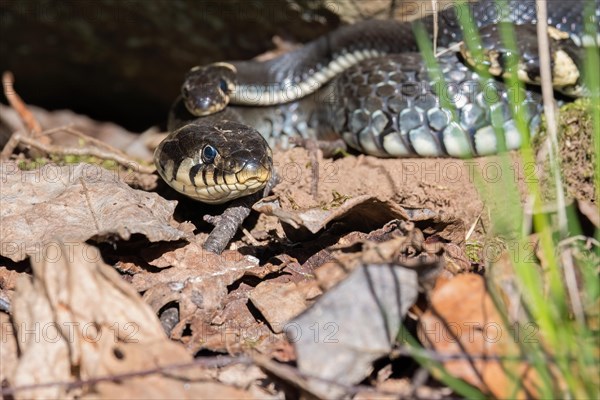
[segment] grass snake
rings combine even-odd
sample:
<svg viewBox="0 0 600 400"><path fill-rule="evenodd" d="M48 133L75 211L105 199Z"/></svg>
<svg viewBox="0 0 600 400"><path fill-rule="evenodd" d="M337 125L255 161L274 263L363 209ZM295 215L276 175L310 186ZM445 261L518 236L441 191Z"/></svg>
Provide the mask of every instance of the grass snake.
<svg viewBox="0 0 600 400"><path fill-rule="evenodd" d="M168 128L171 133L155 150L155 163L162 178L176 190L194 199L208 203L221 203L261 190L272 176L272 147L286 148L294 137L330 140L341 136L349 146L361 152L381 157L471 157L496 153L499 146L492 124L492 115L501 115L506 149L518 149L522 142L509 106L510 96L517 96L521 107L525 108L530 127L535 127L540 121L541 97L535 90L512 90L498 80L483 84L478 74L468 66L469 52L445 51L436 59L445 81L442 94L418 50L412 23L387 20L370 20L342 27L309 43L297 50L266 62L248 61L223 62L192 68L185 78L181 92L170 113ZM499 21L509 21L516 33L520 62L519 77L533 83L539 81L539 63L537 49L535 0L509 1L507 10L500 9L493 0L483 0L467 4L475 24L479 29L484 49L489 49L487 69L494 74L503 74L507 52L499 38ZM548 23L551 28L554 87L569 95L581 94L582 42L597 46L598 38L586 38L583 32L584 0L548 0ZM450 49L463 38L456 13L465 11L450 7L439 12L437 46ZM433 18L429 16L420 19L431 34L433 30ZM439 97L444 95L456 111L455 118ZM600 15L598 0L593 1L595 25ZM497 102L489 101L491 95Z"/></svg>

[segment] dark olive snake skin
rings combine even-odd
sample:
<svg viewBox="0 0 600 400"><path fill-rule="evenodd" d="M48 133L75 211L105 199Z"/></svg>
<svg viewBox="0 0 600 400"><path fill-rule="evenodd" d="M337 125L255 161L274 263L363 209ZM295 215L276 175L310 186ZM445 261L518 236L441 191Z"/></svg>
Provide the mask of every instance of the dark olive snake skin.
<svg viewBox="0 0 600 400"><path fill-rule="evenodd" d="M455 120L440 100L439 87L428 72L414 37L412 24L393 21L365 21L341 28L306 45L300 49L267 62L240 61L223 64L225 72L222 78L206 80L202 69L192 69L186 78L181 98L177 100L170 115L169 128L172 132L167 140L177 143L179 130L193 120L196 125L213 124L218 121L236 121L255 128L273 147L288 147L290 137L314 138L326 140L341 136L348 145L364 153L385 157L438 156L469 157L497 153L499 146L491 121L492 115L502 115L505 145L509 149L518 149L522 142L509 109L509 97L516 96L526 110L530 127L538 125L541 108L541 96L534 91L516 91L508 89L499 81L483 83L479 76L458 57L456 51L447 51L436 59L445 81L444 94L457 112ZM583 19L585 0L548 0L548 24L571 35L567 52L578 68L581 61L577 46L584 42L597 46L598 38L585 38ZM197 192L197 179L192 179L192 167L196 173L202 169L188 160L202 151L205 142L197 134L196 145L183 151L163 146L156 151L157 168L168 183L177 182L176 176L188 175L189 179L175 188L184 193ZM535 0L508 1L508 10L502 13L493 0L484 0L468 6L477 27L492 26L501 20L509 21L531 31L536 21ZM454 7L440 11L438 44L442 50L461 40L462 36ZM537 39L529 33L516 35L527 75L534 81L537 77ZM224 100L211 98L212 93L225 93L230 105L224 111L196 119L203 107L212 112ZM599 0L588 0L594 11L595 25L600 18ZM239 136L227 145L248 147ZM432 17L420 19L431 33ZM231 200L231 195L222 200L209 199L209 203ZM191 197L206 201L204 194ZM490 96L499 101L490 105ZM486 46L486 37L484 33L481 38ZM169 161L171 166L169 170L164 167ZM239 190L239 195L250 194Z"/></svg>

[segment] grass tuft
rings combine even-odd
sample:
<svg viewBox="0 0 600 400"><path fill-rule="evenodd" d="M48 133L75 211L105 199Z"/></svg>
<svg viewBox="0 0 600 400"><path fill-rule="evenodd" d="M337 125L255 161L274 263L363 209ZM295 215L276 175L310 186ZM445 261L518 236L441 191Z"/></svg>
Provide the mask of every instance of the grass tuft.
<svg viewBox="0 0 600 400"><path fill-rule="evenodd" d="M555 147L546 167L553 172L555 178L553 187L532 174L532 179L523 179L532 212L525 212L513 174L505 173L500 183L488 184L482 176L476 176L475 184L485 204L490 204L493 199L504 198L505 212L490 211L492 228L490 241L499 237L508 242L506 249L529 249L532 240L537 242L537 250L533 258L524 256L524 251L509 251L511 284L517 288L516 295L508 295L489 272L498 267L493 261L486 265L488 286L506 326L535 326L536 332L534 340L517 340L518 354L513 356L533 369L536 377L533 396L541 398L597 398L600 382L600 350L599 346L600 318L600 232L597 228L592 237L585 237L573 206L568 207L564 204L549 203L547 199L560 199L562 195L565 170ZM559 142L568 139L568 135L585 133L573 131L573 126L591 128L592 148L586 152L591 155L589 169L584 169L589 180L593 180L595 201L597 206L600 183L600 90L600 59L597 47L587 47L583 75L589 94L587 99L566 106L558 112L563 116L575 108L585 110L585 114L570 123L562 119L558 125ZM536 173L539 164L530 141L531 134L525 109L517 96L509 96L512 114L522 138L523 145L520 155L523 165L533 166ZM436 376L457 393L466 397L485 397L481 392L456 378L440 364L428 358L415 355L416 359L429 369L437 372ZM458 14L463 31L466 45L474 60L482 60L483 56L477 31L464 0L456 0L461 10ZM445 83L424 26L416 23L415 33L431 79L441 86ZM518 54L514 32L507 23L501 30L503 42L516 55L508 59L508 76L504 84L516 93L525 88L516 78ZM501 152L500 160L503 171L510 171L512 158L505 152L502 118L491 116ZM514 396L523 388L511 356L503 361L505 373L513 380ZM585 13L585 29L589 37L597 37L597 23L593 19L595 2L589 1ZM479 67L478 72L484 86L492 78L485 69ZM451 110L455 119L457 114L449 100L441 98L442 106ZM478 244L469 243L469 254L476 258ZM509 311L516 301L522 311L515 315ZM507 8L506 0L496 0L499 8ZM408 340L417 355L418 343ZM566 223L557 223L556 214L566 219ZM576 197L574 192L567 187L566 192L571 197ZM506 215L512 216L508 222ZM587 119L590 123L581 123Z"/></svg>

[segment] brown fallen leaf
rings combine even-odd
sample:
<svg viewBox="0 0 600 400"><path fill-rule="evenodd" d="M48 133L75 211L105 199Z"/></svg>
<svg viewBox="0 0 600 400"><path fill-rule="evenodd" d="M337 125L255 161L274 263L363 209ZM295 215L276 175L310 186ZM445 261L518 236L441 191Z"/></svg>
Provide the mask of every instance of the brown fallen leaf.
<svg viewBox="0 0 600 400"><path fill-rule="evenodd" d="M179 321L171 330L171 338L183 342L190 353L194 354L201 349L208 349L214 351L227 351L233 354L239 353L240 349L249 347L256 348L264 341L267 347L273 335L268 326L257 320L248 309L248 294L252 288L242 282L244 278L259 279L283 269L285 265L259 265L259 260L234 250L227 250L219 255L202 249L203 235L198 235L186 246L169 251L150 261L149 264L163 269L156 273L144 272L135 274L131 281L134 288L140 292L145 291L144 300L157 312L167 304L176 304L179 311Z"/></svg>
<svg viewBox="0 0 600 400"><path fill-rule="evenodd" d="M519 398L528 397L522 388L535 397L535 380L534 371L521 361L504 361L502 365L498 358L504 356L508 358L517 356L518 352L510 330L506 328L486 288L485 281L481 276L473 274L461 274L449 280L442 280L431 295L431 309L421 316L419 328L422 342L439 352L441 356L464 354L464 359L453 359L443 362L447 371L497 398L508 398L516 393ZM507 376L506 371L516 376L518 384L523 386L515 389L515 383Z"/></svg>
<svg viewBox="0 0 600 400"><path fill-rule="evenodd" d="M171 241L187 238L186 225L175 222L172 217L177 202L166 200L156 194L133 189L124 183L116 173L92 164L79 164L64 166L46 165L37 170L21 171L14 162L1 162L0 167L0 180L2 184L2 194L0 198L1 238L0 254L14 261L21 261L30 254L39 253L43 243L56 238L67 245L93 238L101 240L115 236L128 240L132 234L141 233L151 241Z"/></svg>
<svg viewBox="0 0 600 400"><path fill-rule="evenodd" d="M303 285L299 285L293 282L281 283L277 282L263 281L249 294L249 299L265 318L274 332L279 333L283 331L286 323L306 309L308 304L307 299L307 295L312 295L311 286Z"/></svg>
<svg viewBox="0 0 600 400"><path fill-rule="evenodd" d="M19 280L14 298L12 317L20 356L16 367L10 374L8 384L17 399L94 397L113 398L228 398L236 397L251 398L246 392L216 383L199 381L206 378L206 373L192 366L185 369L162 371L161 367L190 363L192 358L183 347L167 339L157 318L132 287L122 280L116 271L102 262L99 253L95 248L82 243L69 247L61 243L43 247L45 258L32 257L33 277ZM23 386L55 382L75 382L102 378L139 371L150 371L154 369L156 373L111 380L102 380L82 386L71 387L59 384L19 390Z"/></svg>
<svg viewBox="0 0 600 400"><path fill-rule="evenodd" d="M182 310L182 319L199 308L203 310L211 312L222 308L222 301L228 292L228 286L245 275L251 273L255 276L264 276L280 267L274 266L268 267L260 266L257 258L243 255L237 251L229 250L224 252L220 255L204 250L201 245L201 237L196 237L184 247L166 253L149 263L153 266L160 266L163 270L156 273L144 273L136 274L132 280L133 287L140 292L162 285L168 285L173 291L183 293L189 290L188 299L189 305L185 304ZM196 300L191 297L193 292L198 293ZM165 268L170 264L171 268Z"/></svg>

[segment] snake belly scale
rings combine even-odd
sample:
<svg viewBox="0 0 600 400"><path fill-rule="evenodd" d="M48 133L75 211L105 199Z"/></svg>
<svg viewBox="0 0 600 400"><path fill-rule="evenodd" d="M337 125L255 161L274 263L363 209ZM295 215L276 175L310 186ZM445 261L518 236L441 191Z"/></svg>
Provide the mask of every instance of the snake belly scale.
<svg viewBox="0 0 600 400"><path fill-rule="evenodd" d="M504 130L502 140L507 149L518 149L522 142L510 111L509 100L517 100L525 109L530 126L535 127L539 122L542 98L536 91L507 89L500 81L485 82L453 51L443 52L437 61L454 114L440 102L439 87L429 74L415 41L412 23L389 21L364 21L332 32L294 51L267 62L241 61L215 64L190 70L169 116L169 145L161 145L154 154L157 168L162 177L177 190L201 201L217 203L257 191L267 182L270 157L245 156L249 161L232 162L226 171L202 160L206 144L203 126L218 127L223 123L238 123L257 130L253 133L247 129L244 134L231 133L231 140L215 144L215 161L233 158L231 147L252 148L246 140L261 143L260 148L287 147L291 138L297 137L327 140L341 136L348 145L361 152L382 157L470 157L496 153L501 146L492 125L492 118L501 117ZM582 83L578 69L582 62L578 44L591 41L596 47L598 39L584 37L582 20L585 0L565 1L548 0L549 24L567 35L555 40L555 52L567 57L573 71L561 74L573 78L562 83L562 92L573 92ZM520 51L525 57L524 70L531 82L539 79L536 40L531 38L530 31L536 20L535 1L509 1L508 12L501 13L493 0L482 0L468 6L478 28L495 25L501 19L523 29ZM462 34L453 7L440 12L438 45L445 48L461 40ZM245 188L233 180L246 166L248 175L258 183ZM496 70L502 63L503 49L495 50ZM595 4L595 21L600 17L599 0L592 0ZM428 17L421 20L431 33L432 19ZM217 170L221 178L209 179ZM189 130L199 132L190 139ZM186 144L178 143L185 136Z"/></svg>

